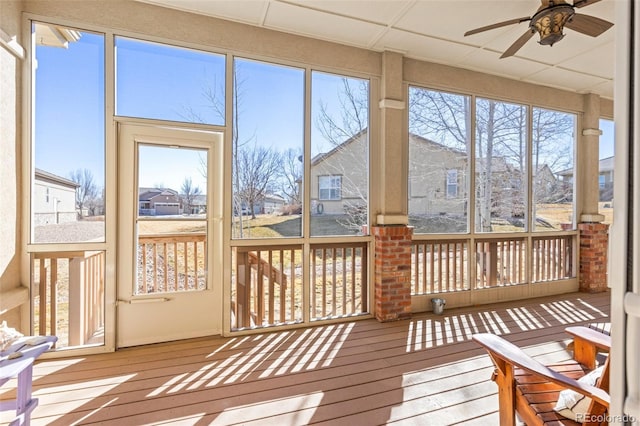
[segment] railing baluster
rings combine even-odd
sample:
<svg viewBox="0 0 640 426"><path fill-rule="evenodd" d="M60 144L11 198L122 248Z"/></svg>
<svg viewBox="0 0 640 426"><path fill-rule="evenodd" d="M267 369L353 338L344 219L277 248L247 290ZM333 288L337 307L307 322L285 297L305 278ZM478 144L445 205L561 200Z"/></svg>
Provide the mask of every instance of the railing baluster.
<svg viewBox="0 0 640 426"><path fill-rule="evenodd" d="M357 278L356 269L356 256L358 255L357 250L354 246L349 249L351 252L351 313L354 314L356 313L356 290L357 292L356 285ZM365 264L363 257L361 257L361 264ZM360 287L360 294L362 294L362 284Z"/></svg>
<svg viewBox="0 0 640 426"><path fill-rule="evenodd" d="M311 299L312 317L316 317L318 315L317 306L317 299L316 295L317 287L317 253L316 249L311 249L312 257L311 285Z"/></svg>
<svg viewBox="0 0 640 426"><path fill-rule="evenodd" d="M157 269L158 271L157 264L157 244L153 242L152 246L153 260L153 282L154 292L158 292L158 276Z"/></svg>
<svg viewBox="0 0 640 426"><path fill-rule="evenodd" d="M336 301L337 297L337 263L336 261L337 257L337 253L336 248L329 249L331 254L332 278L331 290L332 292L332 306L331 315L337 315L337 305Z"/></svg>
<svg viewBox="0 0 640 426"><path fill-rule="evenodd" d="M198 243L199 242L195 241L191 244L193 244L193 252L194 270L193 274L194 278L194 290L198 290L198 278L199 274L198 267Z"/></svg>
<svg viewBox="0 0 640 426"><path fill-rule="evenodd" d="M186 240L183 244L183 253L184 273L184 285L183 289L186 290L189 288L188 285L188 250L187 243Z"/></svg>
<svg viewBox="0 0 640 426"><path fill-rule="evenodd" d="M347 267L346 248L343 247L341 250L342 280L342 313L344 316L347 312L347 305L348 301L347 294Z"/></svg>
<svg viewBox="0 0 640 426"><path fill-rule="evenodd" d="M290 320L293 321L295 320L295 307L296 299L295 295L298 282L295 273L295 250L291 248L290 253L290 278L289 282L290 292ZM315 284L312 289L311 293L315 296ZM315 276L315 272L313 272L311 276ZM284 271L284 268L280 269Z"/></svg>
<svg viewBox="0 0 640 426"><path fill-rule="evenodd" d="M268 304L269 324L273 324L275 316L274 317L275 301L275 286L273 266L273 252L269 249L268 256L268 266L269 270L268 279Z"/></svg>
<svg viewBox="0 0 640 426"><path fill-rule="evenodd" d="M58 279L58 259L52 259L50 265L50 328L48 334L54 335L58 334L57 331L57 301ZM46 313L46 307L45 310Z"/></svg>
<svg viewBox="0 0 640 426"><path fill-rule="evenodd" d="M322 294L322 317L326 317L326 290L326 254L326 248L323 248L322 251L322 289L323 287Z"/></svg>

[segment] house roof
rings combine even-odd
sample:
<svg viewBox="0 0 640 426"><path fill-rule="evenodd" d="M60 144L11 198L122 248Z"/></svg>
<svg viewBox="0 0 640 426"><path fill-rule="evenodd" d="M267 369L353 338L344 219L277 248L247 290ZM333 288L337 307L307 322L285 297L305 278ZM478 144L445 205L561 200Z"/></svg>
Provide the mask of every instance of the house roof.
<svg viewBox="0 0 640 426"><path fill-rule="evenodd" d="M599 173L610 172L614 170L614 164L615 156L604 158L599 160ZM558 172L558 175L563 176L573 176L574 170L571 168Z"/></svg>
<svg viewBox="0 0 640 426"><path fill-rule="evenodd" d="M44 181L69 187L75 190L77 188L81 186L72 180L59 176L41 169L35 168L34 176L36 180Z"/></svg>
<svg viewBox="0 0 640 426"><path fill-rule="evenodd" d="M348 139L344 142L336 146L328 152L317 154L311 160L311 166L315 165L332 156L336 153L344 149L349 145L360 139L362 136L367 135L368 129L365 128ZM409 134L410 139L416 142L433 146L438 149L462 154L466 154L464 151L453 148L423 137L413 133Z"/></svg>
<svg viewBox="0 0 640 426"><path fill-rule="evenodd" d="M148 201L155 197L160 195L171 196L178 196L178 192L174 190L167 188L145 188L141 187L139 190L139 201Z"/></svg>

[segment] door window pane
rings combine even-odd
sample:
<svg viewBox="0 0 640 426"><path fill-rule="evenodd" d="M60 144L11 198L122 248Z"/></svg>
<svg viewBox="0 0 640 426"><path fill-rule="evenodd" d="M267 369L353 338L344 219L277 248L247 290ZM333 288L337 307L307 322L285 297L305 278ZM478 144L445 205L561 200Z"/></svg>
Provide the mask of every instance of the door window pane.
<svg viewBox="0 0 640 426"><path fill-rule="evenodd" d="M468 205L468 180L470 141L469 133L470 97L412 87L409 92L409 198L408 202L409 224L413 226L415 233L454 233L467 232L468 228L467 209Z"/></svg>
<svg viewBox="0 0 640 426"><path fill-rule="evenodd" d="M122 116L200 123L215 125L223 125L225 121L224 109L225 89L225 56L201 51L121 37L116 37L116 114Z"/></svg>
<svg viewBox="0 0 640 426"><path fill-rule="evenodd" d="M527 192L527 107L493 100L478 99L476 103L476 189L476 232L514 232L526 230Z"/></svg>
<svg viewBox="0 0 640 426"><path fill-rule="evenodd" d="M567 177L574 174L574 162L576 119L575 115L566 113L538 108L533 108L532 148L533 190L533 211L532 230L537 231L547 231L565 229L573 229L574 207L574 184Z"/></svg>
<svg viewBox="0 0 640 426"><path fill-rule="evenodd" d="M133 294L140 295L144 294L204 290L207 285L207 224L206 220L207 204L207 154L205 150L148 145L138 145L138 219L137 223L138 245L137 283Z"/></svg>
<svg viewBox="0 0 640 426"><path fill-rule="evenodd" d="M31 205L32 241L36 243L103 242L105 238L104 213L105 162L104 59L104 36L71 28L35 22L32 27L35 48L34 71L34 163Z"/></svg>
<svg viewBox="0 0 640 426"><path fill-rule="evenodd" d="M243 59L236 59L234 65L234 105L232 145L233 153L233 169L232 182L233 192L232 205L233 211L232 236L237 239L260 238L297 237L302 236L301 204L304 134L304 70Z"/></svg>
<svg viewBox="0 0 640 426"><path fill-rule="evenodd" d="M352 235L361 233L364 225L368 224L369 154L368 123L369 111L369 82L365 80L316 72L312 73L312 99L311 166L310 223L312 236L343 235Z"/></svg>

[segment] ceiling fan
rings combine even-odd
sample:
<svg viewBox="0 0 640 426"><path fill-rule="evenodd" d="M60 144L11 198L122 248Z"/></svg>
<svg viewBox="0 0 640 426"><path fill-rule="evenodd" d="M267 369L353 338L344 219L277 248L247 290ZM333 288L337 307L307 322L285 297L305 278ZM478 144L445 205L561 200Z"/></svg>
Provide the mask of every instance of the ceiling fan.
<svg viewBox="0 0 640 426"><path fill-rule="evenodd" d="M613 23L593 16L576 13L574 8L581 8L595 3L601 0L574 0L572 5L563 0L541 0L541 5L535 13L530 17L517 18L493 24L468 31L463 36L467 36L489 30L529 21L529 29L513 43L500 57L501 59L514 55L532 36L536 31L540 36L539 44L551 46L564 37L563 29L565 27L589 36L596 37L603 33L611 27Z"/></svg>

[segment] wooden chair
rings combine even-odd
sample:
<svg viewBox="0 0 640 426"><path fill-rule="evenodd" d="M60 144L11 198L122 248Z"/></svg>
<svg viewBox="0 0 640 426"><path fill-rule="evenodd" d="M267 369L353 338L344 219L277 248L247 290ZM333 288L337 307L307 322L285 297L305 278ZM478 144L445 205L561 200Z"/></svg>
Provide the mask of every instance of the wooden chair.
<svg viewBox="0 0 640 426"><path fill-rule="evenodd" d="M516 346L502 338L492 334L476 334L472 338L487 350L496 368L492 378L498 386L500 425L516 425L516 412L527 425L539 425L552 424L575 425L579 424L558 414L554 410L560 391L569 388L592 399L585 420L585 425L607 424L605 415L610 404L609 389L609 357L606 358L602 375L595 387L576 381L596 367L596 355L598 351L609 351L611 343L609 336L587 327L577 326L566 328L566 332L573 336L574 360L547 366L533 359Z"/></svg>

